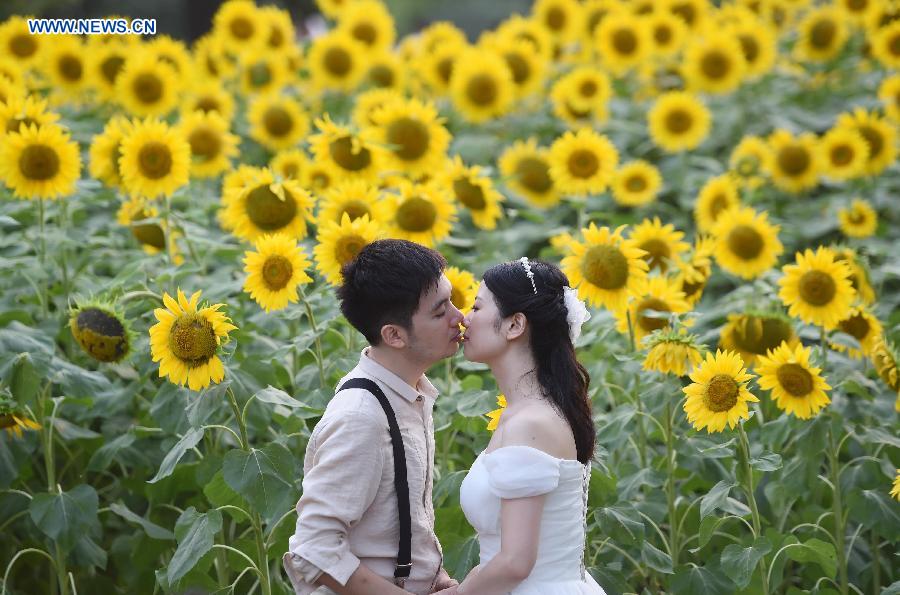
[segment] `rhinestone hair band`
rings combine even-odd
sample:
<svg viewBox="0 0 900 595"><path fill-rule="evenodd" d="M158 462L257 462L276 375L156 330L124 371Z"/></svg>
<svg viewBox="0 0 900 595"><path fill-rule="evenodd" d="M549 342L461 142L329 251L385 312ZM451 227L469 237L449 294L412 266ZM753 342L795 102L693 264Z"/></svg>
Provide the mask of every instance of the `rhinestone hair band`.
<svg viewBox="0 0 900 595"><path fill-rule="evenodd" d="M525 270L526 275L529 279L533 288L534 294L538 294L534 280L534 274L531 269L528 258L525 257L520 258L520 262Z"/></svg>

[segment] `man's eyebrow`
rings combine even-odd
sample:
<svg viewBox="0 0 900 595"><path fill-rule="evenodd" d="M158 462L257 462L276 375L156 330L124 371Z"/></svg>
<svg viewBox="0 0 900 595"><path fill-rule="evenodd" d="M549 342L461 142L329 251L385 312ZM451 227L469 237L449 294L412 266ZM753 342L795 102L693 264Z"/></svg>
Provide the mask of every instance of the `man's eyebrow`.
<svg viewBox="0 0 900 595"><path fill-rule="evenodd" d="M449 297L446 297L438 302L432 307L431 312L433 312L437 311L440 307L444 305L450 301Z"/></svg>

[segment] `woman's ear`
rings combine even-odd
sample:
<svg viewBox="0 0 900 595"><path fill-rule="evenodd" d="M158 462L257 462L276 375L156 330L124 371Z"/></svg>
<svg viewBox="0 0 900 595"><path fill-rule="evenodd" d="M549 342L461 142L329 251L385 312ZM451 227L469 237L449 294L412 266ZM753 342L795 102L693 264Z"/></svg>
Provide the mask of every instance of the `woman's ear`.
<svg viewBox="0 0 900 595"><path fill-rule="evenodd" d="M399 349L405 348L408 343L407 339L408 339L406 330L399 326L394 324L387 324L383 326L382 325L380 334L383 342L388 346Z"/></svg>
<svg viewBox="0 0 900 595"><path fill-rule="evenodd" d="M509 317L507 324L506 336L507 340L513 340L524 334L527 326L527 319L523 313L517 312Z"/></svg>

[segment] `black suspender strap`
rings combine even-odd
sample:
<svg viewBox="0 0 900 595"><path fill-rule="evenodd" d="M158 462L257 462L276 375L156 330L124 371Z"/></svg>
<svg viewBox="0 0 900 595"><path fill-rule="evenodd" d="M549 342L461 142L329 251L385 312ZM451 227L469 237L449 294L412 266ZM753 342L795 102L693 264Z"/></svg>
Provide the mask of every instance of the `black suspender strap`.
<svg viewBox="0 0 900 595"><path fill-rule="evenodd" d="M382 406L388 421L390 436L393 450L395 491L397 495L400 535L396 567L394 575L397 583L402 587L406 579L410 576L411 568L411 519L405 450L400 432L393 409L383 391L374 381L364 378L351 378L340 386L337 391L354 388L366 390L374 395Z"/></svg>

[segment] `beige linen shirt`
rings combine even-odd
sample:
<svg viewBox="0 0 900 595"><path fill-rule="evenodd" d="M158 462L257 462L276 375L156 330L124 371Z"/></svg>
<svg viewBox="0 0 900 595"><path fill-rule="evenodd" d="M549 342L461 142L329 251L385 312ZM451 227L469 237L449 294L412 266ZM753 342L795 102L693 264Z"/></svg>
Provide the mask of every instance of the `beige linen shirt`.
<svg viewBox="0 0 900 595"><path fill-rule="evenodd" d="M297 595L307 595L316 589L314 583L324 571L343 586L361 563L377 574L393 582L399 539L399 517L394 480L393 457L387 418L376 397L364 389L348 389L336 393L312 432L304 458L303 493L296 506L298 516L294 535L289 538L289 550L282 560ZM367 348L362 351L359 364L342 379L338 386L349 378L370 378L381 387L395 412L406 454L412 530L412 569L403 589L421 595L431 593L442 564L442 550L434 530L434 512L432 499L434 448L433 408L438 392L424 375L417 382L418 391L368 356Z"/></svg>

